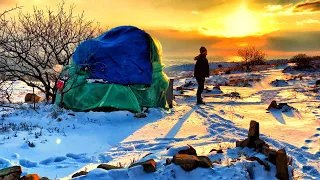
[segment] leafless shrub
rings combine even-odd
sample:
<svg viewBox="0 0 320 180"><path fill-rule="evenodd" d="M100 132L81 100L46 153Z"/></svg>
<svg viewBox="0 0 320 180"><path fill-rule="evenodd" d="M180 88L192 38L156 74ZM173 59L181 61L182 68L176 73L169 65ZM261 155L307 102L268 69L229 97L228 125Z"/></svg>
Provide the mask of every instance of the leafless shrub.
<svg viewBox="0 0 320 180"><path fill-rule="evenodd" d="M306 68L310 68L311 66L311 64L312 58L308 56L305 54L298 54L296 55L292 58L291 58L290 62L295 63L296 63L296 67L294 67L298 70L304 69Z"/></svg>
<svg viewBox="0 0 320 180"><path fill-rule="evenodd" d="M251 71L251 68L255 65L263 65L265 64L266 54L262 50L255 48L257 47L252 46L250 47L244 47L243 49L239 49L238 52L238 56L242 58L244 62L243 66L247 71Z"/></svg>
<svg viewBox="0 0 320 180"><path fill-rule="evenodd" d="M32 13L25 13L21 12L14 18L8 20L4 16L0 20L1 27L0 30L0 73L5 74L10 78L24 82L28 85L36 88L46 94L47 101L51 96L54 103L55 95L57 89L56 84L59 74L56 70L55 66L60 65L67 65L75 50L78 45L85 40L91 39L101 32L98 24L95 24L94 21L87 21L83 13L79 15L74 15L73 10L75 6L71 6L69 9L65 9L65 3L63 2L57 6L59 11L55 12L49 9L45 10L39 10L35 7Z"/></svg>

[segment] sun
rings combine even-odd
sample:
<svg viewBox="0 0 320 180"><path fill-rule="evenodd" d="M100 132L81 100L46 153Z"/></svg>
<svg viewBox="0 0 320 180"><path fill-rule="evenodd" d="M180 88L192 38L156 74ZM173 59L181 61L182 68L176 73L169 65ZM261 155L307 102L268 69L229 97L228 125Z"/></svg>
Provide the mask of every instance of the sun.
<svg viewBox="0 0 320 180"><path fill-rule="evenodd" d="M249 11L244 4L237 11L226 16L223 20L223 26L224 24L223 32L224 36L231 37L241 37L251 35L253 35L260 32L261 30L259 19L256 17L254 13Z"/></svg>

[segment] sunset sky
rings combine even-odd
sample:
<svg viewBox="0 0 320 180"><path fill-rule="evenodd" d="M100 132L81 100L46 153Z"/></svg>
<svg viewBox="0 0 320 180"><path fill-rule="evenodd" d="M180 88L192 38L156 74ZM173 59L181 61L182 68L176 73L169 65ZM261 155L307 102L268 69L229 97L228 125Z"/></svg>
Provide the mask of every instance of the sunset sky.
<svg viewBox="0 0 320 180"><path fill-rule="evenodd" d="M217 56L231 56L236 55L238 49L245 46L255 46L262 49L267 52L269 59L280 57L289 57L301 52L311 55L320 55L320 1L304 0L203 0L199 1L191 0L65 0L67 5L74 4L76 5L75 11L79 13L83 11L88 19L94 19L102 24L101 26L110 28L121 25L133 25L145 30L161 41L164 52L164 56L174 56L193 55L197 54L200 46L207 46L210 55ZM44 8L49 7L54 9L59 1L55 0L0 0L0 10L2 11L16 5L23 6L22 11L31 11L34 5L40 8Z"/></svg>

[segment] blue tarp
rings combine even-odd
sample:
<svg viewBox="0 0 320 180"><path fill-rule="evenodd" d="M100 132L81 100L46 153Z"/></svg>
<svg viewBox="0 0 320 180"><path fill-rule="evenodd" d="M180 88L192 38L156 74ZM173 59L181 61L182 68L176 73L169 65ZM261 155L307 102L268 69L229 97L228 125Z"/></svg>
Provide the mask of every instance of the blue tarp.
<svg viewBox="0 0 320 180"><path fill-rule="evenodd" d="M95 39L85 41L78 46L73 56L73 61L90 72L90 78L95 79L102 79L111 83L126 85L139 84L152 85L152 64L150 60L150 46L147 33L144 31L132 26L121 26L110 30Z"/></svg>

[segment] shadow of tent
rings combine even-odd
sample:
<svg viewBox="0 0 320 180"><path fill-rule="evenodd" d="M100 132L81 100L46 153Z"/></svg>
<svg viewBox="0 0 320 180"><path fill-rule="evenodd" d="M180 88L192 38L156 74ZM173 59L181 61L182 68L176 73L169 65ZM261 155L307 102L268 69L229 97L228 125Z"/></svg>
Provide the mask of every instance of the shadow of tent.
<svg viewBox="0 0 320 180"><path fill-rule="evenodd" d="M191 115L197 108L196 106L193 106L192 109L181 118L178 121L171 129L166 135L164 138L174 138L177 134L184 123Z"/></svg>
<svg viewBox="0 0 320 180"><path fill-rule="evenodd" d="M282 124L286 124L285 120L284 119L282 114L282 110L271 109L270 112L275 119Z"/></svg>

